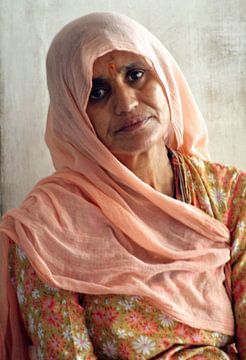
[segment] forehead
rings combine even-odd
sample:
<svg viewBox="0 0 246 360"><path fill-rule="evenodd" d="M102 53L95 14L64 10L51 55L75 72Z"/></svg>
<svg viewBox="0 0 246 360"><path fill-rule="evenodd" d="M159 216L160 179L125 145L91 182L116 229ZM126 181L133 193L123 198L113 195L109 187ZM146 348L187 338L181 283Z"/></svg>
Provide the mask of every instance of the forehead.
<svg viewBox="0 0 246 360"><path fill-rule="evenodd" d="M121 70L124 70L134 64L139 65L148 65L147 61L146 60L143 56L126 51L124 51L114 50L114 51L107 53L104 55L96 59L93 66L93 78L99 77L103 77L108 76L108 75L110 71L110 64L114 64L115 68L117 72L121 72Z"/></svg>

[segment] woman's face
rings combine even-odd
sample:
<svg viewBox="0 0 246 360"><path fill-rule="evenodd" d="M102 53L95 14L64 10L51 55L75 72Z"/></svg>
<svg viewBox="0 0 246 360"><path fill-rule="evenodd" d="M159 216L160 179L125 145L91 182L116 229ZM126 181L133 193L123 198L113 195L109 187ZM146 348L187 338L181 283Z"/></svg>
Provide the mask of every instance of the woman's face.
<svg viewBox="0 0 246 360"><path fill-rule="evenodd" d="M117 157L117 154L122 155L135 155L138 153L146 151L162 138L166 136L170 115L166 97L152 67L147 63L143 57L126 51L112 51L97 59L94 64L93 71L93 83L86 111L93 125L98 137L111 152Z"/></svg>

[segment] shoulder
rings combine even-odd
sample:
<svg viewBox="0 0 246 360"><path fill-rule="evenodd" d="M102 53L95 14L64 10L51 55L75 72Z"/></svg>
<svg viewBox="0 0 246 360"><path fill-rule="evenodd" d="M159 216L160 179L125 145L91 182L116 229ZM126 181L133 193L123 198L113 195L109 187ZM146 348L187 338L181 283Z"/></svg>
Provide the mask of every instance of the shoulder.
<svg viewBox="0 0 246 360"><path fill-rule="evenodd" d="M233 231L240 219L244 218L245 223L246 197L246 172L240 170L233 166L228 166L206 160L199 159L193 156L189 158L190 163L195 167L200 174L206 187L210 197L216 208L220 210L220 214L223 214L222 218L230 230Z"/></svg>
<svg viewBox="0 0 246 360"><path fill-rule="evenodd" d="M193 156L182 155L184 159L186 164L189 168L191 172L196 172L200 175L204 182L206 182L208 187L214 188L218 188L222 190L227 193L241 190L240 191L245 194L246 177L246 173L240 170L234 166L230 166L208 160L206 160Z"/></svg>
<svg viewBox="0 0 246 360"><path fill-rule="evenodd" d="M246 173L233 166L229 166L207 160L194 156L186 155L176 152L175 155L177 156L178 166L182 168L186 182L186 185L190 190L192 200L192 204L198 207L205 212L221 221L227 226L232 213L237 214L241 207L245 207L246 191ZM238 209L235 211L235 206Z"/></svg>

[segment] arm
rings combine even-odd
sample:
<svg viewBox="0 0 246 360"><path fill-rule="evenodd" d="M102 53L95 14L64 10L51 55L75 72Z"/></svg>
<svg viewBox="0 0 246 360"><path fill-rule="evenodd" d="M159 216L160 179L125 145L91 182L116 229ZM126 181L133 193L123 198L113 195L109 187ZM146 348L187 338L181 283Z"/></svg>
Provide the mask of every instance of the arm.
<svg viewBox="0 0 246 360"><path fill-rule="evenodd" d="M231 255L232 277L232 290L233 298L236 329L236 341L241 360L246 358L246 178L245 174L241 174L235 187L231 203L231 209L229 215L229 227L231 231L232 239Z"/></svg>
<svg viewBox="0 0 246 360"><path fill-rule="evenodd" d="M89 360L96 359L93 350L85 324L85 316L83 308L79 304L77 294L57 288L52 288L41 282L34 271L25 255L17 245L12 244L10 254L11 274L17 293L18 301L25 326L32 341L35 346L38 359L76 359L81 358Z"/></svg>
<svg viewBox="0 0 246 360"><path fill-rule="evenodd" d="M199 182L205 186L199 186L199 191L192 190L191 194L192 198L192 204L224 223L229 229L231 236L231 266L232 272L231 276L233 303L236 329L236 338L237 348L242 359L246 359L246 174L233 167L229 167L207 161L198 160L194 157L187 160L192 179L198 188Z"/></svg>

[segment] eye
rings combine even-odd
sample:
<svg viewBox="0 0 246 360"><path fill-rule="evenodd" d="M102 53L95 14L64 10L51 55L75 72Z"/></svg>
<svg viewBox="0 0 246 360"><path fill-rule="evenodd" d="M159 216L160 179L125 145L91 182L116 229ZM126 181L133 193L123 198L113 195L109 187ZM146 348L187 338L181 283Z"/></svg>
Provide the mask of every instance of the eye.
<svg viewBox="0 0 246 360"><path fill-rule="evenodd" d="M130 82L132 82L136 81L140 79L144 76L145 71L144 70L134 69L135 70L131 70L127 73L127 77Z"/></svg>
<svg viewBox="0 0 246 360"><path fill-rule="evenodd" d="M108 89L107 88L97 87L92 87L91 94L90 92L89 100L94 101L100 100L104 98L107 94L108 93Z"/></svg>

